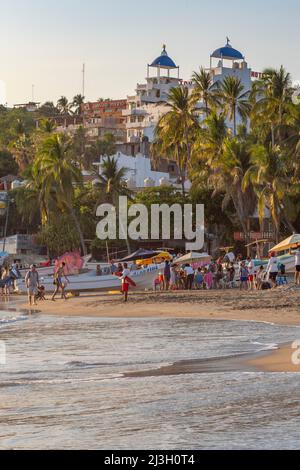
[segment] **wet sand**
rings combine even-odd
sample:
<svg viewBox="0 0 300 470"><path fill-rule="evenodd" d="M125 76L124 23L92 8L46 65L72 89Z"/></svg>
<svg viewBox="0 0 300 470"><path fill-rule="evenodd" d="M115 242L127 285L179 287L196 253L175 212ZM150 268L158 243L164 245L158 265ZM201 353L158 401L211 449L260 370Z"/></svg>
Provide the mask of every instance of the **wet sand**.
<svg viewBox="0 0 300 470"><path fill-rule="evenodd" d="M273 353L264 354L260 357L250 360L246 362L247 366L253 367L266 372L291 372L300 373L300 333L297 347L292 343L285 345L280 346L278 350L271 352ZM296 359L297 363L293 363Z"/></svg>
<svg viewBox="0 0 300 470"><path fill-rule="evenodd" d="M37 307L41 312L52 315L72 316L127 317L196 318L208 319L258 321L284 325L291 325L300 326L300 289L293 289L279 288L273 291L249 292L242 292L238 290L208 291L176 292L161 293L157 292L138 292L130 293L128 303L124 303L122 296L118 293L114 294L95 293L83 294L77 298L71 298L66 301L58 299L54 302L48 300L44 302L39 302ZM19 303L22 308L28 308L23 296L23 301Z"/></svg>

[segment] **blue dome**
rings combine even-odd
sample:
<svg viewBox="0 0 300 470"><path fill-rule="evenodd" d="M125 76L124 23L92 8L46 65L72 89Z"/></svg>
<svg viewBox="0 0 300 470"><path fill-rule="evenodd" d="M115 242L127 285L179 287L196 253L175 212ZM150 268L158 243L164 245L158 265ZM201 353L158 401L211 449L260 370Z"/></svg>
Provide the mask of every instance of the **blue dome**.
<svg viewBox="0 0 300 470"><path fill-rule="evenodd" d="M216 50L211 56L212 57L220 59L224 59L235 60L233 59L240 60L244 60L244 57L242 53L235 49L230 45L229 40L227 40L227 44L223 47Z"/></svg>
<svg viewBox="0 0 300 470"><path fill-rule="evenodd" d="M163 68L177 68L176 64L174 62L168 55L166 51L166 47L164 44L163 49L163 50L160 56L154 60L151 64L152 67L159 67L159 66Z"/></svg>

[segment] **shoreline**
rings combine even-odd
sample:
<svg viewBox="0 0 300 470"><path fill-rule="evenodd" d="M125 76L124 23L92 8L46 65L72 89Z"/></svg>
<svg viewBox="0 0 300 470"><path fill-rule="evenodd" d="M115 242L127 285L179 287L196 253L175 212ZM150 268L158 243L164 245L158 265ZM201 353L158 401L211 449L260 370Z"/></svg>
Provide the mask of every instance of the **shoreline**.
<svg viewBox="0 0 300 470"><path fill-rule="evenodd" d="M79 297L71 298L66 301L62 300L40 302L31 310L25 300L26 296L12 297L8 303L0 302L0 309L15 309L29 313L38 313L54 316L75 317L130 318L169 319L173 318L184 319L196 319L220 321L240 321L272 324L276 325L300 327L300 290L286 290L278 289L274 291L249 292L231 291L204 291L156 293L152 292L131 292L128 303L124 303L120 294L111 295L106 293L85 293ZM250 355L247 359L243 357L210 361L209 370L214 366L215 370L232 370L232 366L236 370L270 372L300 372L300 366L293 365L292 360L293 351L292 343L280 345L277 350L263 351ZM159 372L164 374L185 373L190 370L202 372L203 364L199 362L191 364L175 364L165 371ZM295 333L294 341L300 339L300 334ZM146 375L152 371L144 371ZM158 374L157 370L154 375Z"/></svg>
<svg viewBox="0 0 300 470"><path fill-rule="evenodd" d="M48 300L38 303L38 306L32 307L33 310L38 310L45 314L63 316L103 317L112 318L193 318L262 322L271 324L300 327L300 289L295 290L283 290L279 288L275 291L256 291L252 292L235 290L212 291L146 292L130 292L128 303L124 303L122 295L117 292L112 294L100 292L83 293L80 297L70 298L66 301L57 298L55 302ZM26 301L26 296L13 297L8 305L16 304L19 309L31 310Z"/></svg>
<svg viewBox="0 0 300 470"><path fill-rule="evenodd" d="M300 335L299 337L298 354L295 347L293 347L293 343L286 343L278 347L278 349L274 350L270 353L271 352L266 351L257 357L246 361L246 365L254 368L263 372L274 373L282 372L289 373L300 373ZM292 356L295 354L298 357L299 363L298 365L294 364Z"/></svg>

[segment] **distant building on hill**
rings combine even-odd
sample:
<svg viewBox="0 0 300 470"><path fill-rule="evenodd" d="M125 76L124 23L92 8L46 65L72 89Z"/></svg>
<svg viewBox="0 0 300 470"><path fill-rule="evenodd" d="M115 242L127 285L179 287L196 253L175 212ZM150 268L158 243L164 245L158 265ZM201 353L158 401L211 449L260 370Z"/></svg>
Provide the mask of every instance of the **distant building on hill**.
<svg viewBox="0 0 300 470"><path fill-rule="evenodd" d="M157 168L153 166L151 159L140 153L136 154L136 156L132 156L126 155L118 151L112 158L115 158L119 169L123 167L126 171L126 182L128 187L133 190L137 190L145 188L168 186L176 189L181 190L181 184L179 183L176 165L172 165L165 161L162 162ZM99 163L95 163L94 165L99 167L99 172L101 175L101 164L106 157L101 156ZM192 184L188 181L186 183L186 190L188 191ZM94 178L96 183L97 179Z"/></svg>
<svg viewBox="0 0 300 470"><path fill-rule="evenodd" d="M161 116L166 113L167 109L166 104L171 88L179 86L181 82L179 74L181 70L169 56L164 45L160 56L155 59L147 68L147 76L145 84L137 84L136 94L127 98L127 109L123 111L123 115L126 120L127 143L136 143L141 142L145 139L152 143L154 136L155 128ZM152 73L153 69L156 72Z"/></svg>
<svg viewBox="0 0 300 470"><path fill-rule="evenodd" d="M40 105L40 102L27 102L29 103L16 104L14 105L14 109L24 109L28 111L29 112L33 112L37 111Z"/></svg>
<svg viewBox="0 0 300 470"><path fill-rule="evenodd" d="M102 139L106 133L113 134L119 144L126 141L126 132L125 123L126 119L124 118L122 113L127 107L127 99L121 99L119 100L108 100L93 102L87 102L82 105L82 113L84 122L84 126L87 130L87 133L90 138L95 140Z"/></svg>

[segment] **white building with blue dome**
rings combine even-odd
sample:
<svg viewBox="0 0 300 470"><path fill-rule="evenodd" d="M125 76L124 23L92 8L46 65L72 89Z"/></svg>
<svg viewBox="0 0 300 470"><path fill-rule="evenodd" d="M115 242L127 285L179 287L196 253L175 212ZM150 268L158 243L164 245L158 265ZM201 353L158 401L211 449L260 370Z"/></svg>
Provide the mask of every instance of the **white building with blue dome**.
<svg viewBox="0 0 300 470"><path fill-rule="evenodd" d="M159 119L167 110L166 104L171 88L179 86L182 82L180 78L180 69L168 54L164 45L161 54L152 62L147 67L147 76L145 84L137 84L136 93L135 95L127 97L128 107L123 113L126 118L127 141L132 143L139 142L145 139L151 142L154 138L155 127Z"/></svg>
<svg viewBox="0 0 300 470"><path fill-rule="evenodd" d="M213 52L210 57L210 67L209 69L212 75L214 83L221 81L227 76L233 76L239 79L244 87L244 92L250 91L252 86L251 75L251 69L249 68L244 55L239 51L235 49L231 46L228 37L227 39L227 43L225 46L218 49Z"/></svg>
<svg viewBox="0 0 300 470"><path fill-rule="evenodd" d="M161 54L147 66L147 76L145 84L138 84L136 90L136 94L127 98L128 108L122 112L126 119L127 142L136 143L145 140L152 142L154 138L155 128L161 116L167 112L168 108L166 105L171 88L183 85L192 89L193 86L191 81L183 81L180 77L180 69L175 62L168 54L164 44ZM227 37L227 43L222 47L215 50L210 56L210 66L208 70L211 72L213 83L221 82L226 76L233 76L239 78L244 88L244 92L250 91L252 86L251 75L251 69L249 68L244 55L239 51L231 46L229 39ZM197 69L199 64L195 64L195 69ZM237 123L241 122L238 116ZM229 127L233 124L228 122Z"/></svg>

